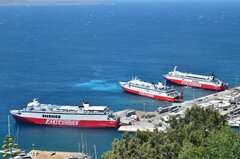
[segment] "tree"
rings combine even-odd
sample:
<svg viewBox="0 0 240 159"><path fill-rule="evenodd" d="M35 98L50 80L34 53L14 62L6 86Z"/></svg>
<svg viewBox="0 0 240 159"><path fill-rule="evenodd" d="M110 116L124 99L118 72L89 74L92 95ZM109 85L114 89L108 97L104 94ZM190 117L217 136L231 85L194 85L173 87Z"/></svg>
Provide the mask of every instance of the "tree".
<svg viewBox="0 0 240 159"><path fill-rule="evenodd" d="M224 159L226 158L231 159L235 159L240 158L240 134L234 132L226 125L226 121L225 117L221 116L218 112L211 109L204 109L199 107L195 105L191 109L187 109L183 117L178 118L174 117L170 120L170 124L171 128L166 132L159 131L155 130L154 132L142 131L137 131L135 135L131 137L126 132L123 136L123 140L115 139L112 144L112 150L107 152L102 157L106 159L173 159L178 158L182 159L189 158L196 159L205 158L210 159L215 158Z"/></svg>

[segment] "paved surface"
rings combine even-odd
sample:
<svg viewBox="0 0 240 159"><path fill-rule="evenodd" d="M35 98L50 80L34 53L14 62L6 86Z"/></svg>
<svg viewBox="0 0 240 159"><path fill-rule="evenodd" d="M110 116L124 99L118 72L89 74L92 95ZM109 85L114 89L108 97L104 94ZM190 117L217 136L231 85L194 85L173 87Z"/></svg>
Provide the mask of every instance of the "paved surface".
<svg viewBox="0 0 240 159"><path fill-rule="evenodd" d="M85 155L81 153L77 152L65 152L51 151L47 151L35 150L31 150L33 151L29 152L29 155L31 155L33 159L67 159L71 157L80 157L81 155L82 159L85 159L89 159L91 158L86 156L85 158L84 157Z"/></svg>
<svg viewBox="0 0 240 159"><path fill-rule="evenodd" d="M115 114L120 117L122 122L126 124L130 122L130 125L124 125L120 126L118 130L121 131L128 131L135 132L139 129L141 131L145 130L152 131L156 128L160 130L166 131L169 127L167 121L169 117L169 116L176 115L182 115L187 108L191 108L194 105L199 105L199 106L213 102L217 100L220 101L219 99L224 98L232 97L238 100L235 101L239 101L239 104L231 105L229 108L225 109L220 109L221 101L218 108L218 104L215 104L214 109L218 110L222 115L226 115L230 118L232 118L232 113L240 110L240 86L231 89L220 92L214 93L210 95L191 100L176 104L174 104L178 106L178 112L174 113L172 112L168 112L160 114L155 111L153 112L147 112L135 110L128 109L117 112ZM134 111L136 115L128 116ZM136 116L141 120L136 120Z"/></svg>

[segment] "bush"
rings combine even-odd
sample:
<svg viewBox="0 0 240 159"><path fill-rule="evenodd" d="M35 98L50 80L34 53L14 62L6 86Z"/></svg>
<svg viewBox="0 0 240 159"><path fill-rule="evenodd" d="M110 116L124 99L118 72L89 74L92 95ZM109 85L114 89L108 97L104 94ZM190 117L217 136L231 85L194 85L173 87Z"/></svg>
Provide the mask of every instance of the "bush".
<svg viewBox="0 0 240 159"><path fill-rule="evenodd" d="M149 119L150 118L156 117L156 115L154 114L145 114L147 115L142 115L141 118Z"/></svg>
<svg viewBox="0 0 240 159"><path fill-rule="evenodd" d="M195 106L194 105L191 109L187 109L184 116L177 119L175 118L170 119L170 123L171 127L167 132L162 132L157 130L157 128L154 132L142 131L143 132L137 131L135 136L129 137L127 133L124 135L122 140L116 139L112 144L112 150L104 154L101 158L108 159L174 159L179 158L183 159L188 158L194 158L229 159L235 159L240 158L240 134L233 132L231 128L226 125L226 121L225 117L221 116L218 112L211 109L205 109Z"/></svg>

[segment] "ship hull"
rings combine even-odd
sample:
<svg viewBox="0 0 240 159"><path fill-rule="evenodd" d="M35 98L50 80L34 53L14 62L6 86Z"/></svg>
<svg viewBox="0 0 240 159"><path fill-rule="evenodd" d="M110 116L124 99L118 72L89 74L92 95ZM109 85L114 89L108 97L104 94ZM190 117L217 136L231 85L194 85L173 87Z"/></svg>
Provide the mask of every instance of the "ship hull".
<svg viewBox="0 0 240 159"><path fill-rule="evenodd" d="M167 76L166 78L165 76L165 79L171 82L176 84L188 86L198 88L212 90L221 91L226 89L226 87L222 85L217 85L204 83L189 81L191 80L178 79L172 78Z"/></svg>
<svg viewBox="0 0 240 159"><path fill-rule="evenodd" d="M130 93L146 97L160 100L172 102L179 102L181 101L174 98L164 96L156 95L140 91L132 89L122 86L123 90L129 93Z"/></svg>
<svg viewBox="0 0 240 159"><path fill-rule="evenodd" d="M51 126L55 126L72 127L76 127L93 128L113 128L118 127L118 119L117 121L113 121L103 120L102 121L96 120L73 120L55 119L50 119L38 118L26 117L20 116L13 114L14 119L18 122L33 124L46 125Z"/></svg>

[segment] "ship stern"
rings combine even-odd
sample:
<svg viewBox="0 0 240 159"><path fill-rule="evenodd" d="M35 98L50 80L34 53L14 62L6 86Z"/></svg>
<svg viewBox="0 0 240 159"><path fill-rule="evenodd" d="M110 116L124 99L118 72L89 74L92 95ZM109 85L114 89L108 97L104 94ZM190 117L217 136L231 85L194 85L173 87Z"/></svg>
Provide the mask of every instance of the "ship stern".
<svg viewBox="0 0 240 159"><path fill-rule="evenodd" d="M225 90L229 88L229 87L228 83L223 83L222 86L222 90Z"/></svg>

